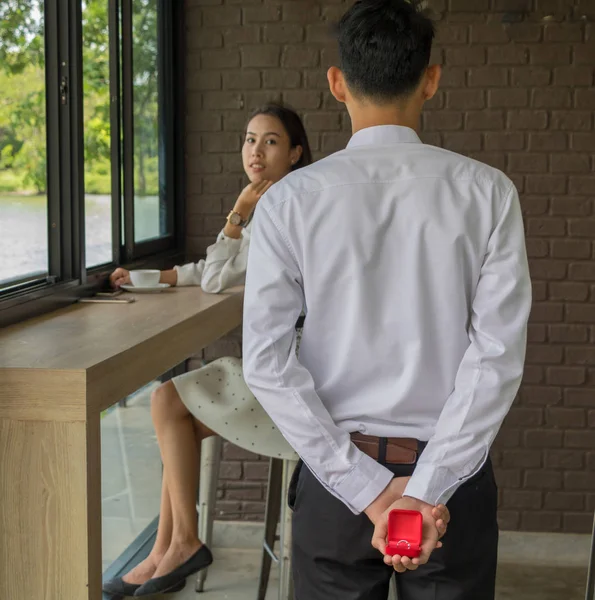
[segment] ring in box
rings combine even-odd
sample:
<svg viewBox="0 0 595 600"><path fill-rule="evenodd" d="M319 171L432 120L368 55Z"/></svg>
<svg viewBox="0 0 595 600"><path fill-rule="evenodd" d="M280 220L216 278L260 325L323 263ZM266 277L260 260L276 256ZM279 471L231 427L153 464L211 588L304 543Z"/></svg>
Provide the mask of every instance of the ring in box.
<svg viewBox="0 0 595 600"><path fill-rule="evenodd" d="M423 519L422 515L419 511L395 509L389 512L388 521L388 537L385 553L391 556L395 555L406 556L412 558L419 557L421 550Z"/></svg>

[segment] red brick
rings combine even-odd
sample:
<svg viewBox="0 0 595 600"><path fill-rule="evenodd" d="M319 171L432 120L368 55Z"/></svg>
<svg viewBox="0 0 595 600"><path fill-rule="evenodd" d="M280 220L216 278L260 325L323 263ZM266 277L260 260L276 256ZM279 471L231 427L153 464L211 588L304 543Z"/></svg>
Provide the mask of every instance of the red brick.
<svg viewBox="0 0 595 600"><path fill-rule="evenodd" d="M576 151L589 152L595 151L595 133L573 133L571 137L572 137L572 149Z"/></svg>
<svg viewBox="0 0 595 600"><path fill-rule="evenodd" d="M504 488L521 488L521 469L495 469L495 476L498 486Z"/></svg>
<svg viewBox="0 0 595 600"><path fill-rule="evenodd" d="M595 478L592 473L580 471L568 471L564 473L564 488L570 490L576 490L595 491ZM579 432L582 433L590 433L588 432Z"/></svg>
<svg viewBox="0 0 595 600"><path fill-rule="evenodd" d="M544 371L543 367L541 367L530 365L525 365L523 375L522 384L536 384L543 383L544 379Z"/></svg>
<svg viewBox="0 0 595 600"><path fill-rule="evenodd" d="M243 20L244 24L257 23L261 23L279 21L281 18L281 8L279 5L270 3L267 0L267 3L261 6L247 7L243 8Z"/></svg>
<svg viewBox="0 0 595 600"><path fill-rule="evenodd" d="M530 47L530 61L532 65L544 65L549 66L570 64L571 60L571 47L566 45L557 44L555 45L549 44L547 45L543 44L541 45L535 45Z"/></svg>
<svg viewBox="0 0 595 600"><path fill-rule="evenodd" d="M476 90L462 89L464 90L449 91L446 95L447 100L446 101L447 108L454 109L462 109L464 110L471 109L485 108L485 94L483 90Z"/></svg>
<svg viewBox="0 0 595 600"><path fill-rule="evenodd" d="M220 479L240 479L242 475L242 464L237 461L222 461L220 468L219 475Z"/></svg>
<svg viewBox="0 0 595 600"><path fill-rule="evenodd" d="M349 139L349 135L346 131L341 133L324 133L322 136L322 140L321 147L324 152L329 153L335 152L341 150L345 148Z"/></svg>
<svg viewBox="0 0 595 600"><path fill-rule="evenodd" d="M569 389L564 391L564 403L566 406L590 408L595 406L595 390L589 389Z"/></svg>
<svg viewBox="0 0 595 600"><path fill-rule="evenodd" d="M529 97L527 89L515 88L507 88L505 89L493 89L488 91L488 106L491 108L517 108L527 106Z"/></svg>
<svg viewBox="0 0 595 600"><path fill-rule="evenodd" d="M545 133L534 133L529 135L529 149L537 151L553 151L558 150L558 151L567 149L568 145L568 135L564 132L549 132Z"/></svg>
<svg viewBox="0 0 595 600"><path fill-rule="evenodd" d="M595 90L591 89L576 89L574 93L575 93L575 104L576 108L580 109L595 110Z"/></svg>
<svg viewBox="0 0 595 600"><path fill-rule="evenodd" d="M521 196L521 203L523 215L543 215L548 213L549 206L549 202L548 198L537 196Z"/></svg>
<svg viewBox="0 0 595 600"><path fill-rule="evenodd" d="M293 1L284 2L283 6L282 15L283 21L289 22L310 23L317 23L320 14L321 7L319 2L312 1L304 2L303 0L299 1ZM328 23L323 23L327 30L329 29Z"/></svg>
<svg viewBox="0 0 595 600"><path fill-rule="evenodd" d="M554 405L560 402L562 398L562 393L561 388L552 386L547 386L527 385L522 388L520 393L523 405L537 406L545 406Z"/></svg>
<svg viewBox="0 0 595 600"><path fill-rule="evenodd" d="M436 131L457 130L462 128L463 118L462 113L458 112L439 111L437 112L426 113L423 115L424 129L431 131Z"/></svg>
<svg viewBox="0 0 595 600"><path fill-rule="evenodd" d="M532 281L532 296L533 302L539 302L544 301L548 299L547 288L547 282L540 282ZM530 341L535 341L533 340L527 340ZM540 341L545 341L543 340L537 340Z"/></svg>
<svg viewBox="0 0 595 600"><path fill-rule="evenodd" d="M310 24L306 26L306 43L326 43L332 40L332 33L328 23L318 23L314 24Z"/></svg>
<svg viewBox="0 0 595 600"><path fill-rule="evenodd" d="M453 67L445 70L442 74L440 82L440 87L444 89L453 88L460 88L465 85L466 77L466 68L459 68Z"/></svg>
<svg viewBox="0 0 595 600"><path fill-rule="evenodd" d="M244 476L246 480L267 480L268 476L269 466L268 462L264 461L260 461L258 462L244 462Z"/></svg>
<svg viewBox="0 0 595 600"><path fill-rule="evenodd" d="M495 87L506 86L508 83L508 70L504 67L486 66L488 67L474 67L469 69L468 73L469 87Z"/></svg>
<svg viewBox="0 0 595 600"><path fill-rule="evenodd" d="M567 189L567 177L559 175L555 176L547 175L528 175L526 181L526 191L530 194L564 194Z"/></svg>
<svg viewBox="0 0 595 600"><path fill-rule="evenodd" d="M592 125L592 113L588 111L574 111L552 111L551 118L551 128L570 131L583 131L590 130Z"/></svg>
<svg viewBox="0 0 595 600"><path fill-rule="evenodd" d="M313 113L308 113L304 115L304 123L306 130L329 131L339 131L341 128L341 117L340 113L322 112L317 111Z"/></svg>
<svg viewBox="0 0 595 600"><path fill-rule="evenodd" d="M498 130L504 128L504 115L503 111L497 110L484 110L477 112L468 112L466 115L466 128L470 130L478 130L482 131L491 130Z"/></svg>
<svg viewBox="0 0 595 600"><path fill-rule="evenodd" d="M584 453L576 450L564 450L546 449L544 456L545 466L549 469L560 469L564 470L573 469L582 469L584 465Z"/></svg>
<svg viewBox="0 0 595 600"><path fill-rule="evenodd" d="M251 44L259 44L261 41L260 27L256 25L246 25L242 26L227 27L223 31L224 45L228 48L237 48L244 45Z"/></svg>
<svg viewBox="0 0 595 600"><path fill-rule="evenodd" d="M543 490L557 490L562 488L562 473L558 471L538 470L529 470L525 472L524 481L524 488L529 488Z"/></svg>
<svg viewBox="0 0 595 600"><path fill-rule="evenodd" d="M590 533L593 525L593 515L586 513L563 513L563 527L565 532L572 533L581 533L583 534Z"/></svg>
<svg viewBox="0 0 595 600"><path fill-rule="evenodd" d="M507 132L485 132L485 144L486 150L522 150L525 146L525 136L523 133Z"/></svg>
<svg viewBox="0 0 595 600"><path fill-rule="evenodd" d="M320 53L317 47L300 45L301 46L284 46L281 61L282 67L289 68L316 67L320 64Z"/></svg>
<svg viewBox="0 0 595 600"><path fill-rule="evenodd" d="M239 152L241 145L241 143L239 135L232 133L223 133L220 132L216 133L206 133L201 135L203 151L208 153L225 152Z"/></svg>
<svg viewBox="0 0 595 600"><path fill-rule="evenodd" d="M245 481L239 481L229 484L229 483L224 486L226 500L261 500L263 497L263 488L262 484Z"/></svg>
<svg viewBox="0 0 595 600"><path fill-rule="evenodd" d="M556 323L563 320L564 308L564 304L554 303L536 303L532 306L531 317L532 322Z"/></svg>
<svg viewBox="0 0 595 600"><path fill-rule="evenodd" d="M240 69L236 70L225 71L222 73L223 81L223 89L240 90L259 89L262 87L260 70Z"/></svg>
<svg viewBox="0 0 595 600"><path fill-rule="evenodd" d="M551 430L539 429L541 430L529 430L524 432L524 441L527 448L561 448L563 444L563 431Z"/></svg>
<svg viewBox="0 0 595 600"><path fill-rule="evenodd" d="M223 37L220 31L202 29L200 35L189 36L187 40L187 50L201 49L206 48L221 48L223 45ZM190 54L187 60L192 63L194 57Z"/></svg>
<svg viewBox="0 0 595 600"><path fill-rule="evenodd" d="M489 0L450 0L449 5L450 11L455 12L478 12L483 13L489 9Z"/></svg>
<svg viewBox="0 0 595 600"><path fill-rule="evenodd" d="M510 154L509 161L509 168L511 172L532 173L541 173L547 171L547 156L543 154L529 153L515 154Z"/></svg>
<svg viewBox="0 0 595 600"><path fill-rule="evenodd" d="M575 64L580 65L588 65L592 67L593 63L593 57L595 54L595 39L586 44L574 45L574 60Z"/></svg>
<svg viewBox="0 0 595 600"><path fill-rule="evenodd" d="M293 89L301 87L302 79L301 71L288 69L267 69L263 71L263 88L280 89ZM312 89L309 85L307 89ZM323 89L327 89L326 85Z"/></svg>
<svg viewBox="0 0 595 600"><path fill-rule="evenodd" d="M589 335L588 327L577 325L549 325L549 338L552 342L575 343L587 342Z"/></svg>
<svg viewBox="0 0 595 600"><path fill-rule="evenodd" d="M435 43L438 45L466 44L469 38L469 27L464 24L454 25L454 24L447 27L438 27ZM482 43L487 43L487 41L483 41Z"/></svg>
<svg viewBox="0 0 595 600"><path fill-rule="evenodd" d="M572 87L579 86L588 86L592 85L593 79L593 71L592 67L583 67L573 65L571 66L554 68L554 85L559 86L568 86Z"/></svg>
<svg viewBox="0 0 595 600"><path fill-rule="evenodd" d="M216 514L218 519L226 519L233 518L240 514L241 514L241 503L238 501L217 501L215 509Z"/></svg>
<svg viewBox="0 0 595 600"><path fill-rule="evenodd" d="M571 194L582 195L591 195L595 194L595 176L571 176L569 182L570 180L569 190Z"/></svg>
<svg viewBox="0 0 595 600"><path fill-rule="evenodd" d="M575 153L551 154L551 164L552 172L577 173L588 173L591 169L591 157L587 154L579 154Z"/></svg>
<svg viewBox="0 0 595 600"><path fill-rule="evenodd" d="M566 229L566 223L565 219L557 218L529 218L527 221L527 235L534 236L557 237L564 236ZM510 166L511 170L522 169L523 165L515 165L519 157L532 155L512 155Z"/></svg>
<svg viewBox="0 0 595 600"><path fill-rule="evenodd" d="M304 41L305 32L304 27L298 24L284 23L276 23L272 24L266 25L264 29L264 42L273 44L298 43Z"/></svg>
<svg viewBox="0 0 595 600"><path fill-rule="evenodd" d="M522 448L515 450L504 450L502 454L502 463L505 468L540 468L542 461L542 456L541 452L542 451Z"/></svg>
<svg viewBox="0 0 595 600"><path fill-rule="evenodd" d="M511 70L511 81L513 86L519 86L523 87L527 86L544 87L549 85L551 81L551 72L547 67L526 66L522 67L516 67Z"/></svg>
<svg viewBox="0 0 595 600"><path fill-rule="evenodd" d="M515 490L505 490L503 492L503 505L510 508L531 509L540 509L542 506L542 493L537 491Z"/></svg>
<svg viewBox="0 0 595 600"><path fill-rule="evenodd" d="M507 427L523 427L538 426L543 423L543 416L542 409L538 408L530 408L515 406L513 406L507 416L505 422Z"/></svg>
<svg viewBox="0 0 595 600"><path fill-rule="evenodd" d="M578 302L587 300L589 295L589 289L587 285L582 283L564 282L552 282L549 286L549 299L555 301L573 301Z"/></svg>
<svg viewBox="0 0 595 600"><path fill-rule="evenodd" d="M502 428L499 432L494 443L494 448L517 448L520 444L520 431L516 429L506 428Z"/></svg>
<svg viewBox="0 0 595 600"><path fill-rule="evenodd" d="M242 62L242 67L278 67L280 63L280 46L274 45L253 45L251 46L243 46L241 50Z"/></svg>
<svg viewBox="0 0 595 600"><path fill-rule="evenodd" d="M238 51L234 49L207 49L201 51L201 64L203 68L208 69L236 68L240 66L240 55Z"/></svg>
<svg viewBox="0 0 595 600"><path fill-rule="evenodd" d="M547 339L547 329L546 325L530 323L528 326L528 330L527 335L528 342L534 343L539 342L545 342ZM536 283L542 283L546 286L546 282L533 282Z"/></svg>
<svg viewBox="0 0 595 600"><path fill-rule="evenodd" d="M592 212L592 204L589 199L579 198L575 199L566 197L567 198L553 198L551 204L551 215L568 216L589 216Z"/></svg>
<svg viewBox="0 0 595 600"><path fill-rule="evenodd" d="M562 261L557 261L549 259L541 259L537 260L531 260L530 267L531 274L533 279L558 280L565 279L567 274L566 262Z"/></svg>
<svg viewBox="0 0 595 600"><path fill-rule="evenodd" d="M495 46L488 48L488 63L492 65L520 65L528 63L529 53L526 47L517 45L507 45L505 46Z"/></svg>
<svg viewBox="0 0 595 600"><path fill-rule="evenodd" d="M583 25L579 23L574 24L562 23L547 23L544 29L544 38L546 42L578 42L582 41L583 35Z"/></svg>
<svg viewBox="0 0 595 600"><path fill-rule="evenodd" d="M492 23L488 24L473 24L471 27L471 44L504 44L509 42L510 40L509 30L501 23Z"/></svg>
<svg viewBox="0 0 595 600"><path fill-rule="evenodd" d="M301 110L316 109L320 108L321 100L321 94L315 91L295 90L296 91L284 92L284 100L296 109Z"/></svg>
<svg viewBox="0 0 595 600"><path fill-rule="evenodd" d="M589 410L588 413L588 427L591 428L595 428L595 410ZM590 464L590 468L593 469L594 467L592 466L594 462L595 456L595 455L591 454L589 456Z"/></svg>
<svg viewBox="0 0 595 600"><path fill-rule="evenodd" d="M568 89L556 88L549 87L542 89L535 89L532 91L531 106L538 108L569 108L572 102L571 95L571 91Z"/></svg>
<svg viewBox="0 0 595 600"><path fill-rule="evenodd" d="M537 23L519 22L521 23L511 23L509 29L511 40L518 43L533 42L539 42L542 37L542 27Z"/></svg>
<svg viewBox="0 0 595 600"><path fill-rule="evenodd" d="M486 52L485 48L479 47L472 47L460 47L446 48L445 53L445 64L449 66L471 66L482 65L486 63Z"/></svg>
<svg viewBox="0 0 595 600"><path fill-rule="evenodd" d="M564 447L567 448L591 450L595 449L595 430L584 429L582 430L577 430L573 431L569 430L565 431L564 442ZM594 487L591 489L595 489L595 477L593 481Z"/></svg>
<svg viewBox="0 0 595 600"><path fill-rule="evenodd" d="M548 407L546 411L546 423L549 425L563 428L584 427L586 423L585 412L583 409L568 408L552 407ZM582 378L584 382L584 371Z"/></svg>
<svg viewBox="0 0 595 600"><path fill-rule="evenodd" d="M258 460L258 456L248 451L238 447L229 442L225 441L223 449L222 458L225 460Z"/></svg>
<svg viewBox="0 0 595 600"><path fill-rule="evenodd" d="M508 112L508 128L512 130L526 130L543 129L547 128L548 118L547 112L543 111L529 110L513 110Z"/></svg>
<svg viewBox="0 0 595 600"><path fill-rule="evenodd" d="M241 9L238 7L224 7L219 6L215 7L202 9L203 19L203 26L207 28L230 25L237 25L241 24Z"/></svg>
<svg viewBox="0 0 595 600"><path fill-rule="evenodd" d="M443 138L444 142L443 143L443 147L452 151L461 152L465 154L474 151L481 149L481 133L465 132L449 132L444 134Z"/></svg>
<svg viewBox="0 0 595 600"><path fill-rule="evenodd" d="M510 530L517 530L519 525L520 519L520 514L518 511L506 510L498 510L498 524L501 530L505 531Z"/></svg>
<svg viewBox="0 0 595 600"><path fill-rule="evenodd" d="M562 519L562 515L558 512L550 512L542 510L536 512L523 512L521 518L521 529L525 531L544 532L554 532L560 530Z"/></svg>
<svg viewBox="0 0 595 600"><path fill-rule="evenodd" d="M589 242L576 240L552 240L551 245L551 255L555 258L589 258L591 255L591 248Z"/></svg>
<svg viewBox="0 0 595 600"><path fill-rule="evenodd" d="M584 509L584 495L579 493L563 492L546 492L544 505L546 509L566 511L579 511Z"/></svg>

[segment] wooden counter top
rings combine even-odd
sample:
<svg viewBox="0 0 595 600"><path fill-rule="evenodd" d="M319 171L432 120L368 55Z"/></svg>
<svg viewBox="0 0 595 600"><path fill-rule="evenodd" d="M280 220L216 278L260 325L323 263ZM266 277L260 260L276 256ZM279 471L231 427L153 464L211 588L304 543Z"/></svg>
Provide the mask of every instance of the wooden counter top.
<svg viewBox="0 0 595 600"><path fill-rule="evenodd" d="M53 400L59 400L60 414L45 415L53 420L74 420L85 418L81 411L89 409L103 410L235 328L241 323L243 295L243 287L234 288L226 293L215 295L205 294L199 287L175 288L158 294L136 294L136 302L129 304L79 304L0 330L0 387L7 386L0 395L0 417L44 419L44 414L58 407ZM65 405L65 397L58 398L47 389L38 391L44 398L44 406L24 406L21 398L17 406L11 400L15 386L29 388L29 398L35 397L36 381L48 386L48 378L56 394L61 395L62 383L86 387L86 406Z"/></svg>

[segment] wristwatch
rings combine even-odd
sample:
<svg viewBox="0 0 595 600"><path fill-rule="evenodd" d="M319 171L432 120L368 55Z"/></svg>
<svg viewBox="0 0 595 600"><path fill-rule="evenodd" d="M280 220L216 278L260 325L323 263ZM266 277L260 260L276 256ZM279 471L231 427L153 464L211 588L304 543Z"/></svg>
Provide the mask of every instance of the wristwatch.
<svg viewBox="0 0 595 600"><path fill-rule="evenodd" d="M249 221L248 220L244 220L242 216L238 213L233 210L228 214L227 220L230 224L235 226L246 227Z"/></svg>

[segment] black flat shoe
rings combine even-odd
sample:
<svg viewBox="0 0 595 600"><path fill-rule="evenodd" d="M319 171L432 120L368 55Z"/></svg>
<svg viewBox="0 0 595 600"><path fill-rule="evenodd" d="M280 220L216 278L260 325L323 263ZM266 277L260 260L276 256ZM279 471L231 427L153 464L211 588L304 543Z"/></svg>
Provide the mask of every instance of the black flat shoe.
<svg viewBox="0 0 595 600"><path fill-rule="evenodd" d="M184 563L168 574L155 578L149 580L135 591L134 597L145 596L153 594L173 592L175 586L179 585L180 582L185 583L186 578L209 566L213 562L213 558L209 549L204 544L199 550Z"/></svg>
<svg viewBox="0 0 595 600"><path fill-rule="evenodd" d="M118 577L103 583L102 591L113 596L129 597L133 597L137 589L141 587L139 584L133 584L125 582L122 578Z"/></svg>
<svg viewBox="0 0 595 600"><path fill-rule="evenodd" d="M133 597L135 593L141 586L140 584L133 584L125 582L122 578L115 578L104 583L102 587L102 591L116 598L127 597ZM185 579L167 591L174 592L182 590L185 586L186 582Z"/></svg>

